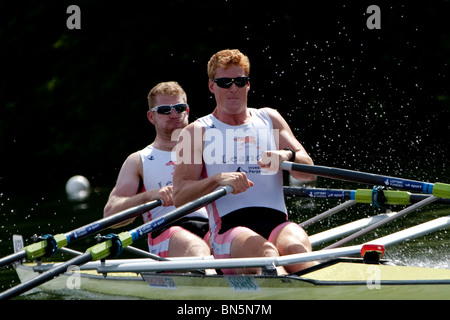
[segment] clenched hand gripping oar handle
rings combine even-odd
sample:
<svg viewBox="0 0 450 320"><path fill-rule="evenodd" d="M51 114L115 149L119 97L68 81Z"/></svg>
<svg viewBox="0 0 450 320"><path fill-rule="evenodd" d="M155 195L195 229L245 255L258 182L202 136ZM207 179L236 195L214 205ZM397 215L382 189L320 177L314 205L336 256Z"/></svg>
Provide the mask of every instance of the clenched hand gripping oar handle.
<svg viewBox="0 0 450 320"><path fill-rule="evenodd" d="M12 263L26 258L32 260L44 256L50 256L57 252L59 248L66 247L69 243L107 228L124 221L135 217L159 206L163 203L161 199L157 199L141 205L124 210L113 215L99 220L64 234L58 234L54 236L48 235L41 237L41 241L34 243L23 248L23 250L0 259L0 267L8 265Z"/></svg>
<svg viewBox="0 0 450 320"><path fill-rule="evenodd" d="M0 294L0 300L9 299L36 287L67 271L69 267L75 265L80 266L91 261L103 259L112 255L116 255L120 254L123 248L132 244L132 242L149 233L164 227L190 213L204 206L233 191L232 186L224 186L202 197L177 208L169 213L147 223L128 232L123 232L118 235L113 235L107 240L87 249L85 253L70 260L58 266L43 273L35 278L11 288Z"/></svg>

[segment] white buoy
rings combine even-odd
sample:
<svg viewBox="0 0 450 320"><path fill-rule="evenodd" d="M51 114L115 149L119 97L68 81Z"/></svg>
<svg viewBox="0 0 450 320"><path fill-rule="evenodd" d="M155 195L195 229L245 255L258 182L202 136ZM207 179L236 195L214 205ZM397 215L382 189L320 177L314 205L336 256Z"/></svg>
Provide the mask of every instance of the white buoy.
<svg viewBox="0 0 450 320"><path fill-rule="evenodd" d="M83 176L79 175L78 175L71 177L67 182L65 187L67 196L68 196L69 200L77 201L81 201L85 199L89 196L90 192L90 184L88 180L88 179Z"/></svg>

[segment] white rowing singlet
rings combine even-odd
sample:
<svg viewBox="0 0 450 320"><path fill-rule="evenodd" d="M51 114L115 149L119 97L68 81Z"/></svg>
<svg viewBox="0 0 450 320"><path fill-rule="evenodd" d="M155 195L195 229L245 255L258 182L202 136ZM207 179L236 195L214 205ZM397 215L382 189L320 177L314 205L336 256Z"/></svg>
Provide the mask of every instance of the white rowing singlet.
<svg viewBox="0 0 450 320"><path fill-rule="evenodd" d="M173 183L173 175L175 164L172 160L172 151L162 151L150 145L139 151L139 152L143 166L143 191L148 190L159 189L166 186L171 186ZM144 221L147 222L157 218L175 209L175 206L159 206L152 210L143 214ZM205 208L202 208L186 216L188 217L198 217L207 218L207 212Z"/></svg>
<svg viewBox="0 0 450 320"><path fill-rule="evenodd" d="M263 109L248 108L252 117L250 122L239 126L231 126L222 122L211 114L197 120L205 127L203 155L204 169L203 177L207 178L221 172L234 172L238 171L245 172L249 180L254 181L254 186L237 195L230 194L217 200L213 203L207 206L209 214L211 233L218 225L220 229L222 217L238 209L249 207L265 207L275 209L287 214L283 191L283 181L282 172L265 172L261 170L257 162L265 150L278 150L274 135L278 132L274 132L271 118Z"/></svg>

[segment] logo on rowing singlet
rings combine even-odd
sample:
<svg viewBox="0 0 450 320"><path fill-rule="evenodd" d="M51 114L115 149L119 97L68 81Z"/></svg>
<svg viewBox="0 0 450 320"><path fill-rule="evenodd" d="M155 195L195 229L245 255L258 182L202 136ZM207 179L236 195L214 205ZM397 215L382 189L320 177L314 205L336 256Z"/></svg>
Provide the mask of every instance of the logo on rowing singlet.
<svg viewBox="0 0 450 320"><path fill-rule="evenodd" d="M170 161L165 164L167 166L171 166L169 165L175 166L176 165L174 161L170 160L172 161Z"/></svg>
<svg viewBox="0 0 450 320"><path fill-rule="evenodd" d="M235 136L234 141L238 142L239 147L242 148L252 146L250 145L256 146L257 149L259 149L259 147L257 144L257 142L256 137L252 136L245 136L243 137L236 137Z"/></svg>
<svg viewBox="0 0 450 320"><path fill-rule="evenodd" d="M167 166L172 166L172 173L171 173L173 176L174 172L173 173L174 169L175 165L176 165L174 161L173 162L172 160L168 162L164 165Z"/></svg>

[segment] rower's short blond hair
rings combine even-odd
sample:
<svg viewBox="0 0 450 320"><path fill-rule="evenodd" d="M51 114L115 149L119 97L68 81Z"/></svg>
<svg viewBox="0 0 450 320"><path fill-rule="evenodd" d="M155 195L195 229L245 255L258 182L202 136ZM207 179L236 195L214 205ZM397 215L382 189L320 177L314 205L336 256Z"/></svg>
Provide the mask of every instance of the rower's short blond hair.
<svg viewBox="0 0 450 320"><path fill-rule="evenodd" d="M215 78L217 68L222 67L220 68L226 69L233 65L237 65L243 68L245 73L245 76L249 76L250 69L250 65L249 58L237 49L225 49L227 50L222 50L213 55L209 60L207 68L208 76L211 80Z"/></svg>
<svg viewBox="0 0 450 320"><path fill-rule="evenodd" d="M149 107L150 109L156 106L156 98L158 95L162 95L175 96L180 95L185 103L187 103L187 96L184 90L177 82L173 81L168 81L170 82L162 82L158 84L150 90L150 91L147 98L148 98Z"/></svg>

